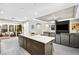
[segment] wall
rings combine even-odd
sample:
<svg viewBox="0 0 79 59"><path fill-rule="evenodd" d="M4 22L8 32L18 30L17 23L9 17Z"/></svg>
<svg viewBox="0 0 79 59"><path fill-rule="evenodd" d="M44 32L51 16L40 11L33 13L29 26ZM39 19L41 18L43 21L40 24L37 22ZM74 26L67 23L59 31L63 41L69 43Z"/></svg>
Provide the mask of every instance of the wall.
<svg viewBox="0 0 79 59"><path fill-rule="evenodd" d="M53 29L52 31L50 25L55 25L55 22L54 21L52 22L41 21L41 20L36 19L34 20L30 20L29 23L29 33L42 34L44 33L42 32L46 32L53 31ZM38 32L37 27L36 23L37 24L40 23L41 24L40 28L40 32ZM32 26L34 26L33 30L32 27ZM54 31L55 33L55 30Z"/></svg>
<svg viewBox="0 0 79 59"><path fill-rule="evenodd" d="M27 35L26 34L28 35L29 33L29 22L24 22L23 25L24 26L23 29L24 27L23 31L24 29L23 34Z"/></svg>
<svg viewBox="0 0 79 59"><path fill-rule="evenodd" d="M45 27L44 31L49 32L55 32L55 30L51 30L51 25L55 25L55 21L52 21L44 24L45 26Z"/></svg>
<svg viewBox="0 0 79 59"><path fill-rule="evenodd" d="M42 34L45 28L45 24L46 22L36 19L34 20L30 20L29 23L29 33ZM37 25L35 24L37 24L40 23L41 24L40 31L42 32L38 33L37 30ZM31 27L34 26L34 28Z"/></svg>

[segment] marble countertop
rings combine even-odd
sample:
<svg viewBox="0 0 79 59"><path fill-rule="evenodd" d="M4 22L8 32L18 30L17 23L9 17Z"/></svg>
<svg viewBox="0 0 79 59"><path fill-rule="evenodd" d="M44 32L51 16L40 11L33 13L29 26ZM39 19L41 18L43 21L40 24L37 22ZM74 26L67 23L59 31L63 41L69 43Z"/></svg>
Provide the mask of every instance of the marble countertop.
<svg viewBox="0 0 79 59"><path fill-rule="evenodd" d="M32 35L34 36L30 35L18 34L25 37L27 37L34 40L45 44L55 39L55 37L42 36L38 35Z"/></svg>

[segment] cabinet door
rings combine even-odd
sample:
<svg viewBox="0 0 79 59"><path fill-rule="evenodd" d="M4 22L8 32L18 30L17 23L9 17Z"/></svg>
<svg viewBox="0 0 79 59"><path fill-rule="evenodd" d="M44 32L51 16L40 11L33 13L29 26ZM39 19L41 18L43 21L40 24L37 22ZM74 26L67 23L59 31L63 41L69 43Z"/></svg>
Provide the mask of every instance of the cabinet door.
<svg viewBox="0 0 79 59"><path fill-rule="evenodd" d="M77 35L71 34L70 39L70 46L74 47L79 48L79 34Z"/></svg>
<svg viewBox="0 0 79 59"><path fill-rule="evenodd" d="M31 42L31 54L36 55L43 55L45 50L44 49L44 45L43 44L33 40Z"/></svg>
<svg viewBox="0 0 79 59"><path fill-rule="evenodd" d="M56 43L60 44L60 34L56 34Z"/></svg>
<svg viewBox="0 0 79 59"><path fill-rule="evenodd" d="M1 53L1 39L0 41L0 55Z"/></svg>
<svg viewBox="0 0 79 59"><path fill-rule="evenodd" d="M28 39L27 37L26 44L26 49L30 54L31 52L31 39Z"/></svg>
<svg viewBox="0 0 79 59"><path fill-rule="evenodd" d="M50 33L50 37L55 37L55 33Z"/></svg>
<svg viewBox="0 0 79 59"><path fill-rule="evenodd" d="M69 34L67 33L61 33L61 44L69 46Z"/></svg>
<svg viewBox="0 0 79 59"><path fill-rule="evenodd" d="M49 32L44 32L43 35L45 36L49 36Z"/></svg>
<svg viewBox="0 0 79 59"><path fill-rule="evenodd" d="M24 38L24 49L26 49L26 38Z"/></svg>
<svg viewBox="0 0 79 59"><path fill-rule="evenodd" d="M24 47L24 43L23 38L19 36L19 45L22 47Z"/></svg>
<svg viewBox="0 0 79 59"><path fill-rule="evenodd" d="M45 55L52 55L53 53L53 43L52 42L54 41L51 41L46 44L45 45Z"/></svg>

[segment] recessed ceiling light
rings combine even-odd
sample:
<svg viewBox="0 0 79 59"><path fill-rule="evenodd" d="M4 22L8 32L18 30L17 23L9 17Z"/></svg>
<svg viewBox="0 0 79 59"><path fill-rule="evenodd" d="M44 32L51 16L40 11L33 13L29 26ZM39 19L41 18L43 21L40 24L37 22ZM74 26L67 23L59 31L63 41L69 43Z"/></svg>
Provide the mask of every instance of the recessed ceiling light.
<svg viewBox="0 0 79 59"><path fill-rule="evenodd" d="M0 14L4 14L4 11L2 10L1 9Z"/></svg>
<svg viewBox="0 0 79 59"><path fill-rule="evenodd" d="M38 12L35 12L34 14L35 16L38 15Z"/></svg>
<svg viewBox="0 0 79 59"><path fill-rule="evenodd" d="M24 19L27 20L27 17L25 15Z"/></svg>

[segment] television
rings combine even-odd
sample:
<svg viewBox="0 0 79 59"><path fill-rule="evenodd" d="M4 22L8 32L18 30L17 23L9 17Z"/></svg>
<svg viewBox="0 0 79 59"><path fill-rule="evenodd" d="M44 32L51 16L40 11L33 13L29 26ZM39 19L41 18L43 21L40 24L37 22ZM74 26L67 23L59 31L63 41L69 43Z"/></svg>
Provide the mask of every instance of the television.
<svg viewBox="0 0 79 59"><path fill-rule="evenodd" d="M67 24L59 24L61 25L56 25L56 30L69 30L69 25Z"/></svg>

